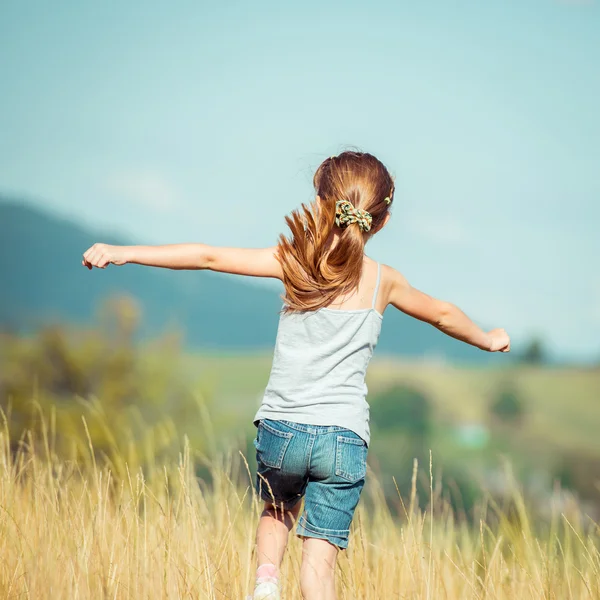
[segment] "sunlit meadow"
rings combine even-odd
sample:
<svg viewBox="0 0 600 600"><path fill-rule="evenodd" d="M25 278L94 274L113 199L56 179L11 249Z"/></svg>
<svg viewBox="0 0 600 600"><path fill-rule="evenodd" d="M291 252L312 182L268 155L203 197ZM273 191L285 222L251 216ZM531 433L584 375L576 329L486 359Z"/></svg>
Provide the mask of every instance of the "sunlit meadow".
<svg viewBox="0 0 600 600"><path fill-rule="evenodd" d="M127 461L98 464L90 447L89 459L76 462L57 458L53 451L51 422L37 445L29 435L11 444L6 425L0 435L0 594L2 598L63 599L136 598L171 598L244 599L252 590L254 567L254 534L261 508L251 485L251 469L242 455L230 455L209 462L209 477L198 478L194 467L204 460L183 439L179 461L129 468ZM547 525L534 532L517 486L506 510L487 499L470 520L454 515L429 464L414 468L413 482L423 475L429 483L429 497L422 512L414 489L409 498L398 497L397 507L390 509L373 474L355 520L349 550L340 554L338 570L338 593L342 599L419 598L451 599L476 598L600 598L600 558L598 550L598 527L558 490ZM283 598L293 600L301 597L298 578L302 542L293 535L282 570Z"/></svg>

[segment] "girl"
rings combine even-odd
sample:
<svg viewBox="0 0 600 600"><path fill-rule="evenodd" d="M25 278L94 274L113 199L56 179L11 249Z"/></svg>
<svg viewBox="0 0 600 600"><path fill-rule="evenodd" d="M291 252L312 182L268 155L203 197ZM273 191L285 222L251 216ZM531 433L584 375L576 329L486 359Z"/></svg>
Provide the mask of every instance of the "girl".
<svg viewBox="0 0 600 600"><path fill-rule="evenodd" d="M385 309L389 305L431 324L447 334L483 350L509 352L511 340L502 328L485 333L454 305L433 298L413 288L399 272L364 255L365 243L387 224L394 199L394 181L385 166L371 154L347 151L321 163L314 176L316 201L293 212L286 220L291 235L281 236L276 247L261 249L218 248L200 244L116 247L97 243L84 253L82 264L90 269L130 263L175 269L206 269L237 274L281 279L285 289L271 373L262 403L256 415L257 489L265 503L256 535L258 565L254 600L279 599L279 570L290 531L297 520L296 533L303 538L303 556L300 579L303 597L308 600L335 599L334 568L338 551L347 547L350 525L365 481L369 428L369 409L366 399L365 373L378 338Z"/></svg>

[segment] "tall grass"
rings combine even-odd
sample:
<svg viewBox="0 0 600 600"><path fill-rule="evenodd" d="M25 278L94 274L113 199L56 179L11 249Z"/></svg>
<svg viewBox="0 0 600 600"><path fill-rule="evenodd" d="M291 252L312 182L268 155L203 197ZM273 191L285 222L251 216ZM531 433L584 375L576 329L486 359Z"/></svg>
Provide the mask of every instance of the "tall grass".
<svg viewBox="0 0 600 600"><path fill-rule="evenodd" d="M0 436L0 597L41 599L172 598L243 599L252 590L254 567L254 535L261 508L250 483L250 477L243 457L232 456L211 461L209 483L196 478L193 454L185 443L178 461L135 471L96 464L91 447L88 460L82 464L57 459L53 453L50 439L41 444L43 452L28 437L11 446L6 426ZM475 523L457 518L430 479L428 509L420 510L414 491L408 499L399 498L397 515L388 508L375 478L371 477L366 499L358 509L348 551L340 553L338 571L339 597L346 599L422 598L427 599L497 598L502 599L541 598L572 599L600 597L600 563L597 526L575 510L568 516L554 509L544 536L534 534L522 497L515 493L509 514L489 504L481 509ZM282 571L284 600L300 599L298 576L302 542L292 535Z"/></svg>

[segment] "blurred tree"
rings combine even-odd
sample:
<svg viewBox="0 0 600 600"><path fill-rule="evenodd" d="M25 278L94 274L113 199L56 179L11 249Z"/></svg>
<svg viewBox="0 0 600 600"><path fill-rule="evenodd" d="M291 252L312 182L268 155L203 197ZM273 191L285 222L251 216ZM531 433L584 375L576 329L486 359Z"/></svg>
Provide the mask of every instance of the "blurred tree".
<svg viewBox="0 0 600 600"><path fill-rule="evenodd" d="M542 340L538 337L533 337L529 342L521 354L521 362L532 365L539 365L544 363L546 359L546 354Z"/></svg>
<svg viewBox="0 0 600 600"><path fill-rule="evenodd" d="M522 422L525 412L524 403L516 387L513 383L504 383L495 391L490 407L490 414L493 420L502 424L514 425Z"/></svg>
<svg viewBox="0 0 600 600"><path fill-rule="evenodd" d="M597 457L588 453L579 452L574 450L567 451L562 450L556 454L554 465L552 471L552 476L563 488L567 488L577 493L581 499L591 501L597 505L600 500L600 463Z"/></svg>
<svg viewBox="0 0 600 600"><path fill-rule="evenodd" d="M391 504L397 501L398 489L404 498L410 495L413 459L417 459L422 467L428 464L429 438L432 427L432 405L428 397L418 389L409 385L397 384L371 398L371 423L375 431L372 440L370 455L370 463L375 470L379 472L383 484L384 494Z"/></svg>
<svg viewBox="0 0 600 600"><path fill-rule="evenodd" d="M371 418L371 423L381 431L391 430L404 432L413 436L427 436L430 430L431 420L431 403L424 393L413 387L402 385L397 385L374 397L372 401Z"/></svg>
<svg viewBox="0 0 600 600"><path fill-rule="evenodd" d="M140 316L136 301L128 297L116 297L103 304L101 311L101 328L92 330L72 330L56 325L44 328L33 338L3 336L0 351L0 406L7 415L13 451L17 451L24 431L32 431L41 441L46 419L50 418L53 451L65 458L79 460L89 455L91 441L96 460L108 460L115 468L127 461L130 467L144 463L149 464L161 455L179 452L178 440L185 433L196 450L206 450L198 402L187 383L181 383L179 337L171 332L141 348L133 343ZM81 419L86 419L87 433Z"/></svg>
<svg viewBox="0 0 600 600"><path fill-rule="evenodd" d="M136 299L128 295L120 295L108 298L100 307L99 316L101 325L109 337L119 343L132 343L135 334L141 322L142 314L141 308Z"/></svg>

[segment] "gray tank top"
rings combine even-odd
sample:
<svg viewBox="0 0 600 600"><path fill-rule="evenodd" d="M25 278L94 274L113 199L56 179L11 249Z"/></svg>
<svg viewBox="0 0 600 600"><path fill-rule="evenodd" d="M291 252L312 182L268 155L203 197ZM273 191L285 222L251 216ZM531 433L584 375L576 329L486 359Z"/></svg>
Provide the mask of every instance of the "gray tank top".
<svg viewBox="0 0 600 600"><path fill-rule="evenodd" d="M374 308L380 283L381 265L377 263L377 278L371 308L351 310L322 308L315 311L297 312L281 315L277 335L271 372L261 405L254 419L255 424L262 419L286 420L305 424L320 425L336 425L355 431L368 445L370 440L369 419L369 406L366 400L367 388L365 381L366 371L379 337L383 316Z"/></svg>

